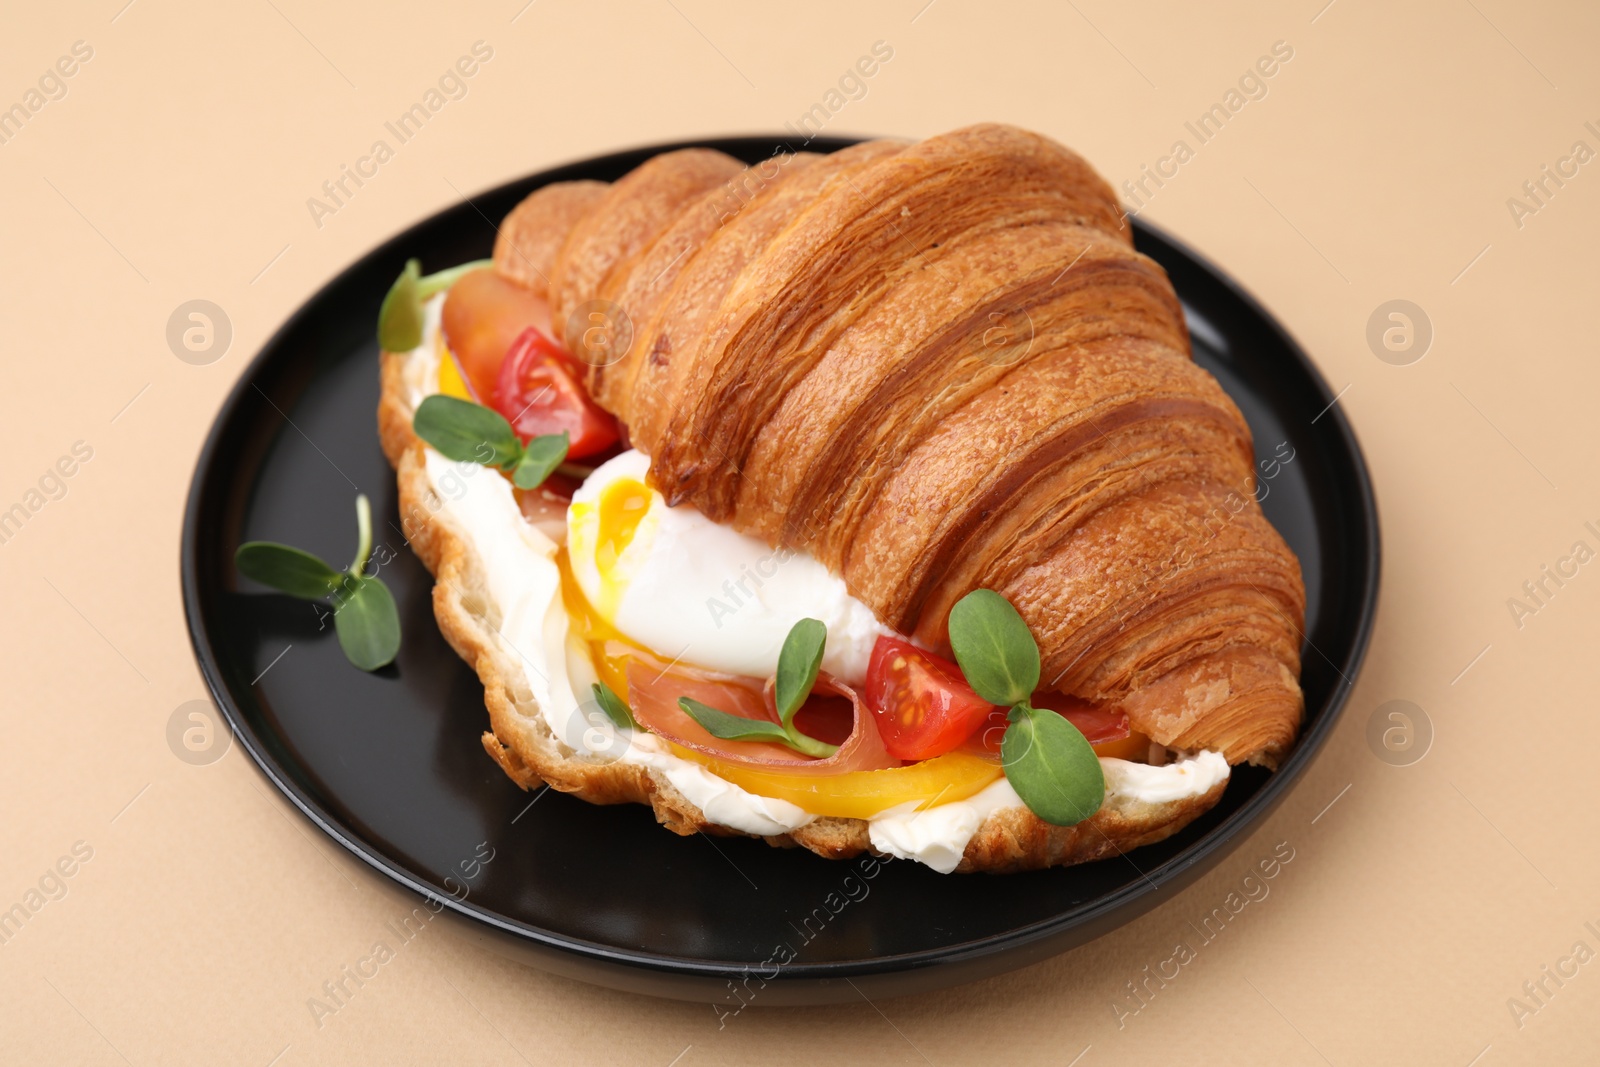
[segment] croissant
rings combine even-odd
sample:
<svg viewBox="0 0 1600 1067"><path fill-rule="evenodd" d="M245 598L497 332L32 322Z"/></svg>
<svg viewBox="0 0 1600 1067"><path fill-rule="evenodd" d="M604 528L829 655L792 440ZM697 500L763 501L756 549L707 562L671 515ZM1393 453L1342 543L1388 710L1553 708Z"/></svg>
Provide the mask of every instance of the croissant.
<svg viewBox="0 0 1600 1067"><path fill-rule="evenodd" d="M1276 766L1295 739L1304 706L1297 678L1305 596L1298 561L1256 504L1252 436L1240 412L1214 379L1192 361L1182 308L1162 268L1133 249L1131 231L1110 187L1078 156L1050 139L1009 126L982 124L916 143L874 140L825 156L797 152L750 167L713 150L662 153L614 183L561 183L536 191L506 218L493 252L497 271L545 296L570 348L585 359L588 389L650 459L649 479L671 505L691 505L716 522L819 559L888 626L940 650L951 605L974 588L996 589L1015 605L1037 639L1049 688L1125 711L1133 727L1169 749L1221 751L1229 762Z"/></svg>

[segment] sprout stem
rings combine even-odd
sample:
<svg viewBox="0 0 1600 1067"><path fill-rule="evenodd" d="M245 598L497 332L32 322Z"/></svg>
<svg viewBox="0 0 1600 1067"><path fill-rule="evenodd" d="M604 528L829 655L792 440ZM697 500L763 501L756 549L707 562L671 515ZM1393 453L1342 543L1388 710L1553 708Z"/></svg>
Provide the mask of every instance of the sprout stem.
<svg viewBox="0 0 1600 1067"><path fill-rule="evenodd" d="M794 749L802 754L819 758L827 758L832 756L837 752L838 746L828 744L805 735L791 725L788 729L789 743Z"/></svg>
<svg viewBox="0 0 1600 1067"><path fill-rule="evenodd" d="M370 556L372 544L371 513L368 498L363 494L358 494L356 501L356 508L358 527L358 546L356 555L347 572L354 579L360 579Z"/></svg>

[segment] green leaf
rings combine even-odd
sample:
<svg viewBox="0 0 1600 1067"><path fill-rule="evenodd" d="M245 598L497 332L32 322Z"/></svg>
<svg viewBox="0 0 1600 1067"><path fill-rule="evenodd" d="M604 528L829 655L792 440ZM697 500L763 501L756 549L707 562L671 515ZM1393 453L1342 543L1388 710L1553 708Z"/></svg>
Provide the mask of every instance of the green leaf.
<svg viewBox="0 0 1600 1067"><path fill-rule="evenodd" d="M560 435L541 435L530 440L513 470L512 479L514 485L525 490L532 489L542 484L564 460L568 450L570 437L564 430Z"/></svg>
<svg viewBox="0 0 1600 1067"><path fill-rule="evenodd" d="M235 560L238 570L247 577L301 599L316 600L329 596L346 577L312 554L290 546L267 541L253 541L240 545L236 551Z"/></svg>
<svg viewBox="0 0 1600 1067"><path fill-rule="evenodd" d="M349 582L352 587L337 609L335 615L335 627L340 645L350 662L362 670L372 671L391 663L400 648L401 636L397 607L391 593L379 578L365 578Z"/></svg>
<svg viewBox="0 0 1600 1067"><path fill-rule="evenodd" d="M790 741L789 736L782 726L765 720L754 720L724 712L687 697L681 697L678 702L681 709L715 737L726 740L770 741L788 745Z"/></svg>
<svg viewBox="0 0 1600 1067"><path fill-rule="evenodd" d="M463 276L474 271L492 268L493 259L482 259L463 264L423 277L419 280L417 288L420 299L425 301L446 290Z"/></svg>
<svg viewBox="0 0 1600 1067"><path fill-rule="evenodd" d="M1101 808L1105 794L1104 776L1097 756L1083 734L1061 714L1020 704L1011 711L1011 722L1001 740L1001 754L1005 775L1021 799L1042 821L1061 826L1071 826L1088 818Z"/></svg>
<svg viewBox="0 0 1600 1067"><path fill-rule="evenodd" d="M425 398L415 411L412 428L420 437L446 458L504 468L517 463L523 456L522 447L509 422L499 413L481 405L436 393Z"/></svg>
<svg viewBox="0 0 1600 1067"><path fill-rule="evenodd" d="M823 656L827 634L826 627L821 621L811 618L803 618L792 627L786 638L778 660L775 682L775 698L781 721L785 728L791 728L794 716L809 695L815 683Z"/></svg>
<svg viewBox="0 0 1600 1067"><path fill-rule="evenodd" d="M364 670L375 670L393 661L402 640L398 613L393 596L381 580L361 574L369 559L372 541L370 503L365 496L357 494L358 548L348 572L337 572L322 560L295 547L269 542L247 542L236 549L235 562L241 574L306 600L333 599L335 628L342 649L351 663Z"/></svg>
<svg viewBox="0 0 1600 1067"><path fill-rule="evenodd" d="M379 311L378 338L380 349L389 352L408 352L422 343L425 301L445 290L464 274L492 266L492 260L478 260L424 277L420 275L420 263L415 259L410 259L384 299Z"/></svg>
<svg viewBox="0 0 1600 1067"><path fill-rule="evenodd" d="M420 265L416 259L409 259L400 275L386 295L380 308L377 333L380 349L387 352L409 352L421 344L424 323L422 301L419 293Z"/></svg>
<svg viewBox="0 0 1600 1067"><path fill-rule="evenodd" d="M627 704L604 682L598 682L592 685L592 689L595 701L618 729L630 728L636 729L637 725Z"/></svg>
<svg viewBox="0 0 1600 1067"><path fill-rule="evenodd" d="M979 589L967 594L950 611L948 626L950 643L968 684L985 699L997 705L1014 705L1028 700L1039 684L1040 659L1037 645L1026 624L1014 607L1001 595L991 590Z"/></svg>

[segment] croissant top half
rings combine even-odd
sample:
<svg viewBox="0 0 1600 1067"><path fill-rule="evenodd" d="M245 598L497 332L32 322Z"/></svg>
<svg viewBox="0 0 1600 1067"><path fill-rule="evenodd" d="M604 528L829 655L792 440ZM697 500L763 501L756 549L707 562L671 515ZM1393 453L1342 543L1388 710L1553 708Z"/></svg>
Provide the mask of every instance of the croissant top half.
<svg viewBox="0 0 1600 1067"><path fill-rule="evenodd" d="M650 478L666 497L767 541L813 552L891 627L942 648L949 607L976 587L997 589L1020 610L1039 642L1047 685L1086 700L1121 704L1136 729L1173 748L1222 750L1229 760L1275 764L1294 739L1302 712L1298 675L1304 594L1298 562L1256 505L1252 441L1240 412L1211 376L1192 362L1182 309L1162 268L1137 252L1112 190L1080 157L1041 135L990 123L914 143L870 141L827 156L793 153L749 167L713 150L689 149L656 156L615 183L563 183L538 190L507 217L494 256L500 272L547 295L569 346L589 360L589 388L652 459Z"/></svg>

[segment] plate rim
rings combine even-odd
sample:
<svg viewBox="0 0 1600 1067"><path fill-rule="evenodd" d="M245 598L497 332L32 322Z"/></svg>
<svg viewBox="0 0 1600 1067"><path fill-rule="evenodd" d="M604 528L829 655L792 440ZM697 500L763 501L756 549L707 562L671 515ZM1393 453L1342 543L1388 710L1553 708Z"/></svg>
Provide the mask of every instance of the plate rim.
<svg viewBox="0 0 1600 1067"><path fill-rule="evenodd" d="M1368 547L1349 654L1334 667L1347 681L1329 694L1324 715L1301 733L1290 756L1242 805L1182 852L1147 872L1138 868L1143 877L1075 909L1001 933L957 944L858 959L784 964L778 984L802 985L936 968L1034 949L1040 958L1094 939L1164 903L1232 852L1281 804L1322 750L1343 715L1369 649L1375 621L1382 564L1382 544L1376 496L1366 458L1353 429L1316 364L1288 329L1241 282L1162 228L1129 215L1138 237L1159 242L1195 265L1276 335L1329 406L1324 413L1351 468L1348 486L1360 502L1359 526ZM214 416L197 457L185 501L179 560L186 628L209 694L250 760L305 818L362 863L431 905L434 901L476 930L484 927L511 940L517 948L552 950L575 965L600 964L669 979L722 979L749 971L752 961L709 960L621 948L516 921L439 892L352 833L286 775L246 721L224 679L220 661L204 622L200 575L202 503L211 491L222 441L268 361L324 295L374 260L402 253L408 240L439 216L479 200L564 180L563 175L684 148L702 147L749 155L763 145L786 148L785 137L775 134L744 134L696 138L636 147L556 164L489 187L429 213L360 255L320 284L262 343L243 367ZM815 137L804 148L833 152L868 138ZM1054 950L1048 946L1086 929L1088 936Z"/></svg>

